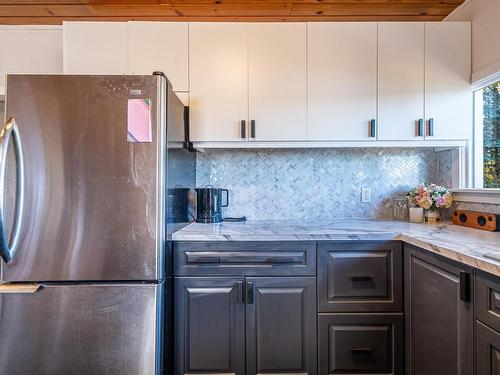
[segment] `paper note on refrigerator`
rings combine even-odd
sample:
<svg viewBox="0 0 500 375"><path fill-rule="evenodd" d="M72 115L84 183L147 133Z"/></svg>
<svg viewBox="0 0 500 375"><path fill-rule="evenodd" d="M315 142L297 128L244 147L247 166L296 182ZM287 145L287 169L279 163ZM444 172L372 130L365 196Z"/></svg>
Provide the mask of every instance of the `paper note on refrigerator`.
<svg viewBox="0 0 500 375"><path fill-rule="evenodd" d="M152 142L152 135L151 114L150 110L151 99L146 98L142 99L128 99L127 126L128 131L127 136L127 141L132 143L143 142Z"/></svg>

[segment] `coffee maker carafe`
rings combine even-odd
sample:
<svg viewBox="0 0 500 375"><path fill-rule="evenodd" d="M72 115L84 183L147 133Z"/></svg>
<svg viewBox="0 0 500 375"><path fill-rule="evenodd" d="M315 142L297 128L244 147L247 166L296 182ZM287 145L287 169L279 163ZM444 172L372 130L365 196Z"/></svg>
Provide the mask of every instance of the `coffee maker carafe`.
<svg viewBox="0 0 500 375"><path fill-rule="evenodd" d="M227 189L215 188L208 184L205 188L196 188L195 190L197 194L197 215L196 222L203 223L218 223L223 221L222 208L224 207L228 207L229 201L229 193ZM226 201L223 205L223 193L226 192Z"/></svg>

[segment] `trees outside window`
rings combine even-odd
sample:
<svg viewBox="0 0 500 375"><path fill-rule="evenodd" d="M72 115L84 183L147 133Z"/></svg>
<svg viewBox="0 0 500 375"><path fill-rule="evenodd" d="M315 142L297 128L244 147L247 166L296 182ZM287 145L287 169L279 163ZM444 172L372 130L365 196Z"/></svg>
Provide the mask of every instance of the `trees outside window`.
<svg viewBox="0 0 500 375"><path fill-rule="evenodd" d="M483 188L500 188L500 81L485 87L482 91L483 99Z"/></svg>

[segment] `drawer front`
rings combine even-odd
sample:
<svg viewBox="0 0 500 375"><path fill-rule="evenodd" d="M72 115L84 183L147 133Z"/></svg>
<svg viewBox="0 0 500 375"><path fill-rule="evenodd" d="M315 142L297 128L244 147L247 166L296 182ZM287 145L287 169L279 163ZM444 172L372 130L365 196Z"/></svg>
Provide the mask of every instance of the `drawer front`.
<svg viewBox="0 0 500 375"><path fill-rule="evenodd" d="M179 242L175 244L174 259L174 275L181 276L234 275L264 276L279 275L315 276L316 272L316 255L315 242L311 241L283 242L233 242Z"/></svg>
<svg viewBox="0 0 500 375"><path fill-rule="evenodd" d="M319 314L319 375L338 374L395 374L399 375L403 373L403 314L384 315L356 314Z"/></svg>
<svg viewBox="0 0 500 375"><path fill-rule="evenodd" d="M483 272L478 271L476 275L475 294L475 307L477 319L498 331L500 331L500 278L494 276Z"/></svg>
<svg viewBox="0 0 500 375"><path fill-rule="evenodd" d="M319 311L323 312L402 311L402 267L401 242L380 242L362 243L356 242L354 243L324 243L318 245L318 279Z"/></svg>
<svg viewBox="0 0 500 375"><path fill-rule="evenodd" d="M477 375L500 375L500 333L497 332L491 329L480 322L476 322L476 344L477 342L476 357Z"/></svg>

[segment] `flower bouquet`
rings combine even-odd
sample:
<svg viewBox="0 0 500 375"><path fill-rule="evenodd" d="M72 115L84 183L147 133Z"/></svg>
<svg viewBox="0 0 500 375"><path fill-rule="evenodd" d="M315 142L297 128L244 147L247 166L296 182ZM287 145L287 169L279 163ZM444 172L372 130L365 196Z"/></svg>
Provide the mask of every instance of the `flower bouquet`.
<svg viewBox="0 0 500 375"><path fill-rule="evenodd" d="M428 222L438 222L441 218L440 209L451 207L453 199L451 194L445 187L434 184L420 184L408 193L410 203L423 208Z"/></svg>

